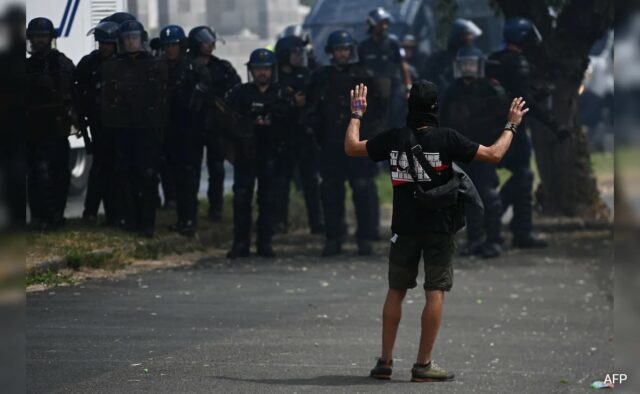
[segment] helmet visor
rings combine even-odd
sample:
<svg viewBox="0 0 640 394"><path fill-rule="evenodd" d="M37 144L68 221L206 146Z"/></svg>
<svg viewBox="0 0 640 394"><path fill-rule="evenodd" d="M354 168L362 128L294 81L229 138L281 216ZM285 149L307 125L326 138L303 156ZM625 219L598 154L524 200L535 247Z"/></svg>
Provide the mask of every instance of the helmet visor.
<svg viewBox="0 0 640 394"><path fill-rule="evenodd" d="M484 61L481 57L473 56L467 57L457 57L454 62L454 78L458 79L461 78L480 78L484 77Z"/></svg>
<svg viewBox="0 0 640 394"><path fill-rule="evenodd" d="M208 29L201 29L194 35L194 39L199 43L204 43L208 44L215 43L217 40L217 36Z"/></svg>

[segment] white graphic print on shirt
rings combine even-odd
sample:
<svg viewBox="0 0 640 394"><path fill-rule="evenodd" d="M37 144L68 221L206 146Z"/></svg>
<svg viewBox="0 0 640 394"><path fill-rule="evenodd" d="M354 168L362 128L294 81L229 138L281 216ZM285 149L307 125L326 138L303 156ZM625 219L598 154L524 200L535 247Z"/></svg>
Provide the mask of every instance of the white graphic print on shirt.
<svg viewBox="0 0 640 394"><path fill-rule="evenodd" d="M391 180L394 187L410 182L415 182L408 170L409 167L406 153L393 150L390 153L390 160ZM423 152L424 156L434 169L438 172L444 171L449 167L448 164L443 164L440 159L440 154L437 152ZM417 159L413 158L418 180L427 182L431 180L427 174L422 168Z"/></svg>

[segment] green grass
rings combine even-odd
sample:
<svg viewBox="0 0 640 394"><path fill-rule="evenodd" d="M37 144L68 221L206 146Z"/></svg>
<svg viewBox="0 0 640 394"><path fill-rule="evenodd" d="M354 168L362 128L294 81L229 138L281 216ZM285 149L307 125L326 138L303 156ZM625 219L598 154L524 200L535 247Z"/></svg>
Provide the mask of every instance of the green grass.
<svg viewBox="0 0 640 394"><path fill-rule="evenodd" d="M72 274L64 274L51 270L46 270L46 271L31 273L26 276L26 280L25 284L28 286L32 285L41 284L48 286L57 286L65 284L72 284L76 283L74 279Z"/></svg>

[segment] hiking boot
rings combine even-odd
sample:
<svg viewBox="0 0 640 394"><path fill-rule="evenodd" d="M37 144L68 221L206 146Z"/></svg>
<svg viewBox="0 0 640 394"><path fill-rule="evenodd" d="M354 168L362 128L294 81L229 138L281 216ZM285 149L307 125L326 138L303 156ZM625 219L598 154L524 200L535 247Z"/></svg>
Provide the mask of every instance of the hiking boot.
<svg viewBox="0 0 640 394"><path fill-rule="evenodd" d="M327 257L337 255L341 253L341 245L340 241L336 240L332 240L328 239L325 243L322 253L322 257Z"/></svg>
<svg viewBox="0 0 640 394"><path fill-rule="evenodd" d="M411 372L412 376L411 381L414 382L420 382L443 381L450 380L454 378L454 374L446 371L435 363L434 361L430 361L429 363L425 364L414 364Z"/></svg>
<svg viewBox="0 0 640 394"><path fill-rule="evenodd" d="M518 237L514 237L512 241L512 248L543 248L548 247L548 242L531 234L527 234L529 235Z"/></svg>
<svg viewBox="0 0 640 394"><path fill-rule="evenodd" d="M376 365L370 372L370 377L377 379L382 379L387 380L391 379L393 360L387 361L378 357Z"/></svg>

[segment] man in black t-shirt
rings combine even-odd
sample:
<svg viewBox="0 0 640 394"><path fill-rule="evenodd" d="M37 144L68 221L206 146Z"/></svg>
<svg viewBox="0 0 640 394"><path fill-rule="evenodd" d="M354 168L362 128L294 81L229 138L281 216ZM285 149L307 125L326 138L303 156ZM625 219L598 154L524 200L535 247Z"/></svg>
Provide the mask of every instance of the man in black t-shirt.
<svg viewBox="0 0 640 394"><path fill-rule="evenodd" d="M528 110L522 98L515 98L511 104L507 123L497 141L489 147L471 141L453 129L439 127L437 115L438 109L437 88L432 82L418 81L412 86L408 103L407 127L400 129L392 129L382 133L369 140L360 140L360 122L366 110L367 87L361 84L351 91L351 119L345 137L345 152L350 156L361 157L368 156L375 161L389 160L391 179L394 188L391 248L389 259L389 288L383 310L382 354L370 376L379 379L390 379L392 371L392 351L401 315L401 304L408 289L415 287L420 257L424 255L426 304L422 313L422 329L418 356L412 370L412 381L450 380L455 376L435 364L431 359L431 353L439 328L445 291L450 291L453 279L452 260L455 234L464 224L462 203L435 210L415 198L417 181L423 190L429 190L446 183L454 176L453 161L469 162L475 160L493 163L499 162L507 151L522 119ZM421 160L411 157L415 171L410 171L406 152L410 146L409 141L410 133L414 133L415 139L420 146L427 162L435 171L425 171L420 165ZM432 179L427 173L437 174L439 179Z"/></svg>

